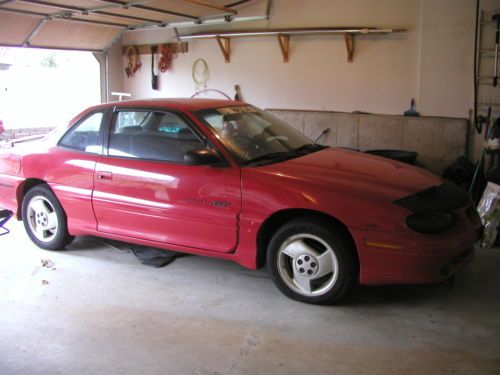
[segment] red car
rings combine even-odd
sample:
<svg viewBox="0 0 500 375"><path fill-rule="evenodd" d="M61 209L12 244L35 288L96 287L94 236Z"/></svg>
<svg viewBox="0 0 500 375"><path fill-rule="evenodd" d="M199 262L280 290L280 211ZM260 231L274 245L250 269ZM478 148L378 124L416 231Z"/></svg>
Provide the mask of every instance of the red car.
<svg viewBox="0 0 500 375"><path fill-rule="evenodd" d="M332 303L339 300L354 283L370 284L433 283L449 278L472 259L482 224L467 192L421 169L391 160L338 148L321 146L268 113L242 102L199 99L171 99L110 103L89 108L75 118L65 132L53 134L40 143L7 150L0 156L0 206L16 213L23 221L29 237L42 249L61 250L77 235L92 235L160 248L230 260L252 269L267 266L277 287L290 298L311 303Z"/></svg>

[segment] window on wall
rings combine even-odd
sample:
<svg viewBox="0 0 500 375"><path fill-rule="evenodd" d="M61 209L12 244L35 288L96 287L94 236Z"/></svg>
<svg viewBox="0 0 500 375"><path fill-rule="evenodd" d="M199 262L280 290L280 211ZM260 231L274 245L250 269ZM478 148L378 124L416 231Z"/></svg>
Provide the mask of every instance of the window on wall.
<svg viewBox="0 0 500 375"><path fill-rule="evenodd" d="M103 116L102 111L91 115L72 127L62 138L59 143L60 146L73 150L86 152L96 154L102 154L101 128Z"/></svg>
<svg viewBox="0 0 500 375"><path fill-rule="evenodd" d="M109 156L116 156L179 163L183 163L185 153L192 150L205 148L205 145L182 119L174 113L149 111L120 111L114 115L109 144Z"/></svg>

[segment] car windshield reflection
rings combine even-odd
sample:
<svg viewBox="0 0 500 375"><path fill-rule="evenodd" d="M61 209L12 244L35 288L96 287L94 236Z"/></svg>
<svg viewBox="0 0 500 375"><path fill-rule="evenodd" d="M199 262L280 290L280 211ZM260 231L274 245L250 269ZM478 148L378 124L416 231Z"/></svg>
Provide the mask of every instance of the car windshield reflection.
<svg viewBox="0 0 500 375"><path fill-rule="evenodd" d="M241 165L251 166L281 161L297 157L325 148L325 146L318 145L288 124L266 112L252 106L246 105L211 109L197 112L197 117L213 130L217 137L234 157L239 161Z"/></svg>

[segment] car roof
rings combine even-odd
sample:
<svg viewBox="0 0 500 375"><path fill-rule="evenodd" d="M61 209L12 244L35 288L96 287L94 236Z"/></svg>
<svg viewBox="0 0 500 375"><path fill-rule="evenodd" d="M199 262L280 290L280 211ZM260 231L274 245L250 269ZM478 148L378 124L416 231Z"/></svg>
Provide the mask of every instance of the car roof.
<svg viewBox="0 0 500 375"><path fill-rule="evenodd" d="M185 111L192 111L238 105L244 105L244 102L231 100L217 99L187 98L159 98L157 99L126 100L117 102L111 102L99 105L89 108L91 110L102 108L117 107L122 108L131 107L138 108L136 107L145 108L161 108Z"/></svg>

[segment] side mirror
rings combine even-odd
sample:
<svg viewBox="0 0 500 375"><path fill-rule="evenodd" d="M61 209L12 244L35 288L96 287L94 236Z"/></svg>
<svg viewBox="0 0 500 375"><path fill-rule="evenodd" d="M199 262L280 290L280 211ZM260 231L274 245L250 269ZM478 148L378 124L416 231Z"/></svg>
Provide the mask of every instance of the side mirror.
<svg viewBox="0 0 500 375"><path fill-rule="evenodd" d="M187 151L184 156L184 160L186 164L191 166L210 165L216 164L221 162L221 159L216 150L210 149L199 149L195 150Z"/></svg>

